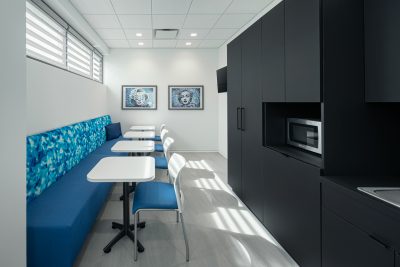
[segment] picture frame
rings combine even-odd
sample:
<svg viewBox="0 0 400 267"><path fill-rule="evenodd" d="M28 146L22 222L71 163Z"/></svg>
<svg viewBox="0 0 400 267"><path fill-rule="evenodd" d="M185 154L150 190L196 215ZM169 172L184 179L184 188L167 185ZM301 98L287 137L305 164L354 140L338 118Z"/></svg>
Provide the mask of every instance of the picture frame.
<svg viewBox="0 0 400 267"><path fill-rule="evenodd" d="M168 85L168 110L204 110L204 85Z"/></svg>
<svg viewBox="0 0 400 267"><path fill-rule="evenodd" d="M157 110L157 85L122 85L122 101L121 106L122 110Z"/></svg>

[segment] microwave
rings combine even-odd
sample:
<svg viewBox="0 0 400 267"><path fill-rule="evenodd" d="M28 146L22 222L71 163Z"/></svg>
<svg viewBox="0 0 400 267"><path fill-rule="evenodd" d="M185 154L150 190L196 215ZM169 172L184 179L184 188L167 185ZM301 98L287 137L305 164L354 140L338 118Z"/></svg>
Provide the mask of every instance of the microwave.
<svg viewBox="0 0 400 267"><path fill-rule="evenodd" d="M287 129L286 127L287 135L287 144L309 151L319 154L323 153L322 152L322 143L321 122L319 121L306 119L294 118L287 118Z"/></svg>

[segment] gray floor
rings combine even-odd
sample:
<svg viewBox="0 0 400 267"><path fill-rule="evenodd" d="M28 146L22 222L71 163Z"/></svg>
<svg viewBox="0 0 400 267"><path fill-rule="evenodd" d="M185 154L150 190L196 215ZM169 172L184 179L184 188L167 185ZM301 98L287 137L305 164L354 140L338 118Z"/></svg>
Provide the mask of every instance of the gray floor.
<svg viewBox="0 0 400 267"><path fill-rule="evenodd" d="M140 253L137 262L133 262L133 244L127 237L117 243L109 254L103 253L102 249L114 236L118 231L111 228L111 221L121 221L122 215L122 202L118 201L123 188L120 184L116 185L102 213L99 217L75 266L119 266L149 266L153 267L182 266L216 267L221 266L258 266L262 267L297 266L291 258L280 246L263 226L232 192L226 184L227 178L227 160L217 153L182 153L188 161L187 167L182 171L182 185L185 198L184 209L184 215L188 234L191 255L189 264L185 260L185 249L181 225L176 223L174 213L166 212L141 212L141 220L146 220L146 228L139 231L138 237L146 249L144 253ZM166 180L165 174L157 173L162 180Z"/></svg>

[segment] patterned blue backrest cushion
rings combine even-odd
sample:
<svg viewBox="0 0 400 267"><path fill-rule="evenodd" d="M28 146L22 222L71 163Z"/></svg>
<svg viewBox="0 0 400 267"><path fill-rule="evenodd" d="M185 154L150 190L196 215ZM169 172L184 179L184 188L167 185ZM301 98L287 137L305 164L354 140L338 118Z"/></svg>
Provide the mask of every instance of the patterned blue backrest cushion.
<svg viewBox="0 0 400 267"><path fill-rule="evenodd" d="M47 188L55 182L90 153L100 146L106 141L105 126L111 123L111 117L109 115L81 122L39 134L33 135L27 137L27 164L26 168L27 184L27 201L30 202L38 196Z"/></svg>

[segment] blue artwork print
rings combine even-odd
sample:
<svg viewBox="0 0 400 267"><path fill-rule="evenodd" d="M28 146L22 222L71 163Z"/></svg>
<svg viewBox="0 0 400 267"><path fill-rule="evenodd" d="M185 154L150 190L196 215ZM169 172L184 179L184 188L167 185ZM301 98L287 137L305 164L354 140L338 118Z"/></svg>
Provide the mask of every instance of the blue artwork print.
<svg viewBox="0 0 400 267"><path fill-rule="evenodd" d="M127 86L123 87L123 109L156 109L156 102L157 98L156 93L156 87L125 87Z"/></svg>
<svg viewBox="0 0 400 267"><path fill-rule="evenodd" d="M202 86L192 87L179 87L171 86L170 89L170 109L203 109L203 88Z"/></svg>

